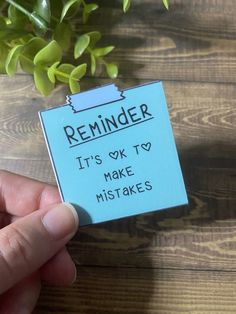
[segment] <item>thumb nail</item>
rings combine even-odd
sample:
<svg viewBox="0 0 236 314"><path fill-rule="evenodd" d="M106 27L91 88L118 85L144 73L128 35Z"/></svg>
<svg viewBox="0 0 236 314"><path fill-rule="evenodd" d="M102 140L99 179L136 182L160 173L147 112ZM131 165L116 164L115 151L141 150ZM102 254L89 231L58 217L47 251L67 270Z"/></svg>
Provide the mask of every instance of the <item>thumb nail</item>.
<svg viewBox="0 0 236 314"><path fill-rule="evenodd" d="M75 209L71 204L67 203L62 203L57 205L51 209L46 213L42 219L42 221L45 227L50 234L57 240L58 240L62 239L71 234L75 233L78 227L79 223L79 219L77 213Z"/></svg>

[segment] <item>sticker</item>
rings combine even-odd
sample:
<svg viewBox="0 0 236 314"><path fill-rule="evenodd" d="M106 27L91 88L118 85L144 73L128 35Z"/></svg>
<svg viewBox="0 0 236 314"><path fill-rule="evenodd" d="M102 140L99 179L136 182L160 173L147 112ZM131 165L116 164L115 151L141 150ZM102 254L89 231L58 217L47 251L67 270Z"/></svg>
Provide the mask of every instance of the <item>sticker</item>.
<svg viewBox="0 0 236 314"><path fill-rule="evenodd" d="M45 138L61 195L62 200L71 203L77 207L80 217L80 225L85 225L182 205L187 204L188 202L171 126L163 88L161 82L154 82L131 88L120 92L116 86L112 84L74 95L67 96L67 104L40 112L40 118Z"/></svg>

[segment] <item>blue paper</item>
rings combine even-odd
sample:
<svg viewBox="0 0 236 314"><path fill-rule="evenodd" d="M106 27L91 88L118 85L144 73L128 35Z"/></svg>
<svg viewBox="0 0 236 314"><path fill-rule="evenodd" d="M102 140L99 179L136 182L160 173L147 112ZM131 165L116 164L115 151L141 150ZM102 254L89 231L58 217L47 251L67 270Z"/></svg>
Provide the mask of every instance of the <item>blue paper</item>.
<svg viewBox="0 0 236 314"><path fill-rule="evenodd" d="M41 122L61 195L62 200L76 205L80 215L80 225L95 223L172 207L187 204L188 202L168 113L162 82L155 82L118 92L116 85L112 84L89 91L67 97L67 104L40 112Z"/></svg>

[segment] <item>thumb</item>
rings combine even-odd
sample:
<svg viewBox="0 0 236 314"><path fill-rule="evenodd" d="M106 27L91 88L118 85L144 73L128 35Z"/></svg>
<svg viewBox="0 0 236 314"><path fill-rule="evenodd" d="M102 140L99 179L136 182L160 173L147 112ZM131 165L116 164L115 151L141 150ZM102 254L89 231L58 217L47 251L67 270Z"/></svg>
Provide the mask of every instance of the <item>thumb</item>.
<svg viewBox="0 0 236 314"><path fill-rule="evenodd" d="M7 290L19 281L34 272L59 251L74 235L78 227L78 216L73 206L66 203L55 205L53 208L45 210L39 210L21 218L8 226L0 230L0 294Z"/></svg>

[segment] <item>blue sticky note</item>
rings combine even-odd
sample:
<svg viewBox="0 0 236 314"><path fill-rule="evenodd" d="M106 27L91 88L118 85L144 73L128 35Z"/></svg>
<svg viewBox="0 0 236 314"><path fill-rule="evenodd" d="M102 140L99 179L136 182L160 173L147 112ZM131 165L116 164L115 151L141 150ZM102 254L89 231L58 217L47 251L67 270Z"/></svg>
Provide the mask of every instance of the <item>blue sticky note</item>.
<svg viewBox="0 0 236 314"><path fill-rule="evenodd" d="M40 112L40 117L51 160L53 165L62 200L76 205L80 215L80 225L95 223L172 207L187 204L188 202L171 126L166 102L163 87L161 82L153 82L148 84L131 88L120 92L116 86L112 84L74 95L67 96L67 104Z"/></svg>

